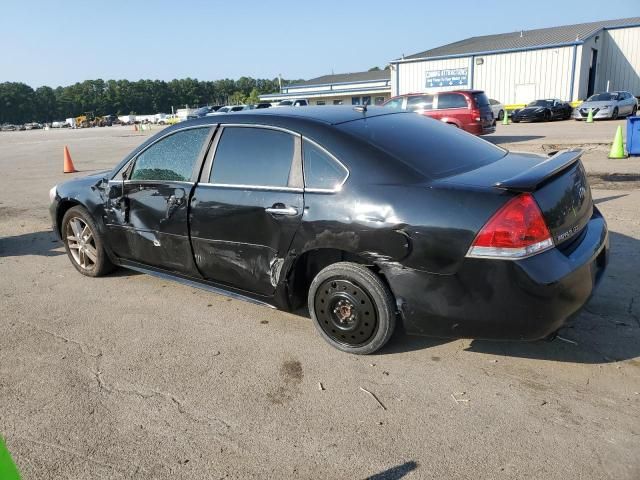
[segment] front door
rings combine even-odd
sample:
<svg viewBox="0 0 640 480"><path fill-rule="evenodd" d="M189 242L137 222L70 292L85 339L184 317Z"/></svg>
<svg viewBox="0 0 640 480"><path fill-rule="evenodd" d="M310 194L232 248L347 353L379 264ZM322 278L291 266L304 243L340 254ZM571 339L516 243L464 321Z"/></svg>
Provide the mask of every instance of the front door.
<svg viewBox="0 0 640 480"><path fill-rule="evenodd" d="M261 295L272 295L279 280L280 270L303 214L303 186L299 136L291 132L266 127L237 125L223 127L217 135L195 191L190 213L191 237L196 264L202 275L209 280Z"/></svg>
<svg viewBox="0 0 640 480"><path fill-rule="evenodd" d="M191 275L196 273L189 241L188 222L188 204L203 155L210 140L211 126L179 130L160 139L141 152L133 161L120 184L116 181L112 183L107 214L107 222L113 252L121 258L151 266Z"/></svg>

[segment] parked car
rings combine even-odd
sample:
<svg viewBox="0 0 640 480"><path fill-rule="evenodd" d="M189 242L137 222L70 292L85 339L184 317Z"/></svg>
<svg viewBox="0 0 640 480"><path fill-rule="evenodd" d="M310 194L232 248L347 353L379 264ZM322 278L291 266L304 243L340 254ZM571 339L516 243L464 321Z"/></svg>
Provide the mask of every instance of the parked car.
<svg viewBox="0 0 640 480"><path fill-rule="evenodd" d="M3 124L1 128L0 129L2 131L16 131L17 129L17 127L15 125L11 124Z"/></svg>
<svg viewBox="0 0 640 480"><path fill-rule="evenodd" d="M306 99L286 99L288 100L283 100L277 103L275 106L280 107L287 107L285 106L291 107L291 106L295 107L308 106L309 104L308 100Z"/></svg>
<svg viewBox="0 0 640 480"><path fill-rule="evenodd" d="M638 108L638 101L631 93L624 91L617 91L613 92L607 92L595 94L591 96L572 112L574 120L582 120L588 118L589 109L591 109L593 114L593 119L616 119L621 116L636 115Z"/></svg>
<svg viewBox="0 0 640 480"><path fill-rule="evenodd" d="M495 132L495 120L489 100L482 90L456 90L458 91L442 92L434 94L409 94L393 97L382 105L389 109L411 111L440 120L445 123L455 126L475 135L482 135Z"/></svg>
<svg viewBox="0 0 640 480"><path fill-rule="evenodd" d="M229 106L224 106L220 108L216 111L207 114L207 116L212 116L220 114L239 112L244 110L248 110L253 109L253 105L231 105Z"/></svg>
<svg viewBox="0 0 640 480"><path fill-rule="evenodd" d="M514 110L511 115L512 121L516 123L523 121L550 121L558 119L563 120L570 119L573 109L569 103L556 99L541 99L530 102L523 108Z"/></svg>
<svg viewBox="0 0 640 480"><path fill-rule="evenodd" d="M491 106L492 111L496 120L502 121L504 117L505 112L504 105L500 102L494 99L489 99L489 102Z"/></svg>
<svg viewBox="0 0 640 480"><path fill-rule="evenodd" d="M319 334L335 348L363 355L378 350L389 340L399 320L407 333L455 337L467 336L512 339L540 339L553 333L588 300L607 267L608 226L593 201L579 150L563 151L551 156L510 152L462 131L417 115L376 107L325 107L262 109L194 120L166 128L132 151L112 170L73 179L50 190L52 227L61 238L73 267L88 277L102 276L118 265L293 312L306 303Z"/></svg>

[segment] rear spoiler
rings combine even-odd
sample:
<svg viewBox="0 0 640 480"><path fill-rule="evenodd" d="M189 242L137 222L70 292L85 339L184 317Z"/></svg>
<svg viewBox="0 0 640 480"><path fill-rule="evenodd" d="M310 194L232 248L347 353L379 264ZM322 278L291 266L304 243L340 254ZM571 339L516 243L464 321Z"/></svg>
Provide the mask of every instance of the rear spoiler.
<svg viewBox="0 0 640 480"><path fill-rule="evenodd" d="M546 160L510 178L495 183L494 187L502 189L523 192L534 192L538 186L554 176L567 169L579 161L583 153L580 149L561 150Z"/></svg>

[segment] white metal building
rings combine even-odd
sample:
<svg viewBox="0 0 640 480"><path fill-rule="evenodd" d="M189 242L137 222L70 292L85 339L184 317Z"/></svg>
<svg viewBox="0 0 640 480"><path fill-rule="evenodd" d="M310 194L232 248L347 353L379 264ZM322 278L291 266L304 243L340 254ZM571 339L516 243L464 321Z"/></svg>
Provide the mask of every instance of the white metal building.
<svg viewBox="0 0 640 480"><path fill-rule="evenodd" d="M370 105L380 105L390 97L391 90L389 70L373 71L326 75L293 85L283 86L280 93L259 95L261 101L274 102L289 99L307 99L310 105L360 105L366 103Z"/></svg>
<svg viewBox="0 0 640 480"><path fill-rule="evenodd" d="M509 105L526 103L537 98L557 98L571 101L582 100L597 91L626 90L640 97L640 17L631 18L475 37L425 51L392 61L391 87L393 95L418 92L432 93L438 91L460 89L482 89L491 97Z"/></svg>

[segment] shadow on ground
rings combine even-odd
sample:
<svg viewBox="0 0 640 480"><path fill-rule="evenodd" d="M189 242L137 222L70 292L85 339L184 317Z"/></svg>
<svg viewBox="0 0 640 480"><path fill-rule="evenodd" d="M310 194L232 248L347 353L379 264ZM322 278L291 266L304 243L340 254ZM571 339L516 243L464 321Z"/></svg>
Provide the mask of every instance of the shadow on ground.
<svg viewBox="0 0 640 480"><path fill-rule="evenodd" d="M497 135L493 136L487 136L481 137L484 139L492 143L497 144L509 144L514 143L523 142L545 138L544 136L536 135Z"/></svg>
<svg viewBox="0 0 640 480"><path fill-rule="evenodd" d="M416 461L408 461L403 464L396 466L374 475L367 477L367 480L398 480L404 477L409 473L417 469L418 465Z"/></svg>
<svg viewBox="0 0 640 480"><path fill-rule="evenodd" d="M33 232L15 236L0 238L0 257L15 257L28 255L47 256L55 256L65 254L62 248L62 243L58 240L53 232L51 230L45 231Z"/></svg>

